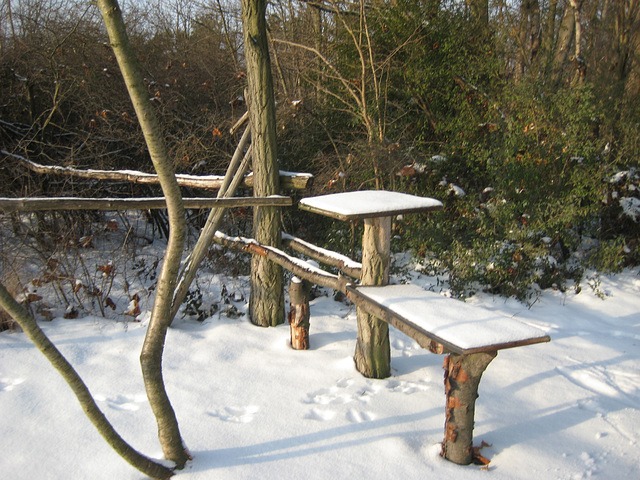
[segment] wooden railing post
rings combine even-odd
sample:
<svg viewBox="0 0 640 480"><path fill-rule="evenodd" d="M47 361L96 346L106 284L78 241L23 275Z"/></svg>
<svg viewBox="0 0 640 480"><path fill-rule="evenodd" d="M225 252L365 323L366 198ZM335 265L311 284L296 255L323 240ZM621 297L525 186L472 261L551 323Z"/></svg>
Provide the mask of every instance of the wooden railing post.
<svg viewBox="0 0 640 480"><path fill-rule="evenodd" d="M310 310L309 303L309 299L312 284L308 281L294 276L289 284L290 310L288 316L288 321L290 325L291 335L291 344L294 349L299 350L305 350L309 349Z"/></svg>

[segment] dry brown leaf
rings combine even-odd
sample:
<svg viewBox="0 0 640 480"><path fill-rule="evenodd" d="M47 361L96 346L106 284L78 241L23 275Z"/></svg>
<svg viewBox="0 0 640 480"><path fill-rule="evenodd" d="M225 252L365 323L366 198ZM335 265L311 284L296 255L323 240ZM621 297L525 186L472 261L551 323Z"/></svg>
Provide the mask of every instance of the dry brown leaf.
<svg viewBox="0 0 640 480"><path fill-rule="evenodd" d="M116 306L112 299L109 297L108 296L105 300L105 305L109 307L113 310L116 310Z"/></svg>
<svg viewBox="0 0 640 480"><path fill-rule="evenodd" d="M137 295L137 294L132 297L128 309L129 310L125 312L125 315L134 316L134 317L140 314L139 299Z"/></svg>
<svg viewBox="0 0 640 480"><path fill-rule="evenodd" d="M109 263L105 265L98 266L98 270L103 272L105 276L109 276L111 273L113 269L113 265Z"/></svg>
<svg viewBox="0 0 640 480"><path fill-rule="evenodd" d="M29 293L27 296L27 301L30 303L38 301L43 299L43 297L38 295L34 293Z"/></svg>
<svg viewBox="0 0 640 480"><path fill-rule="evenodd" d="M109 220L107 224L107 229L111 231L117 231L118 229L118 224L116 220L112 219L113 220Z"/></svg>

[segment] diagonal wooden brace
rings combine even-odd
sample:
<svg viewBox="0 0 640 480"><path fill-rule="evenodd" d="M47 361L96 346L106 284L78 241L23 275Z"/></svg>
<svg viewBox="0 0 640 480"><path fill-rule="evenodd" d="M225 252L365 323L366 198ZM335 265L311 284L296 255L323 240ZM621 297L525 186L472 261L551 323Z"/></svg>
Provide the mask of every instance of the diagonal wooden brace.
<svg viewBox="0 0 640 480"><path fill-rule="evenodd" d="M446 414L445 427L445 437L442 444L442 456L448 460L461 465L469 465L473 460L473 436L475 405L478 394L478 387L483 373L489 364L497 356L497 351L485 353L478 353L465 355L451 354L446 356L443 365L445 372Z"/></svg>

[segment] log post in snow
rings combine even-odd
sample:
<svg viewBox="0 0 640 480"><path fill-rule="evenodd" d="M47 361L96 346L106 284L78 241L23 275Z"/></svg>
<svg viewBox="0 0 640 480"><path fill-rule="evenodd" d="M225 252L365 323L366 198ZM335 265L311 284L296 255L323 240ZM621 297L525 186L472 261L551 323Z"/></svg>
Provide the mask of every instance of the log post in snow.
<svg viewBox="0 0 640 480"><path fill-rule="evenodd" d="M461 465L468 465L474 460L473 439L475 404L478 394L478 386L484 371L497 354L497 352L489 352L466 355L451 354L446 356L444 361L446 404L445 436L442 446L442 456L448 460Z"/></svg>
<svg viewBox="0 0 640 480"><path fill-rule="evenodd" d="M379 379L388 377L391 373L390 360L390 349L388 329L388 323L367 313L363 309L358 309L357 314L358 331L356 348L354 359L357 370L366 377ZM389 280L391 217L366 218L364 222L361 285L387 285Z"/></svg>
<svg viewBox="0 0 640 480"><path fill-rule="evenodd" d="M309 301L311 286L312 285L309 281L301 279L297 277L293 277L290 283L289 289L290 303L290 309L288 317L291 333L291 344L294 349L299 350L309 350L310 310Z"/></svg>

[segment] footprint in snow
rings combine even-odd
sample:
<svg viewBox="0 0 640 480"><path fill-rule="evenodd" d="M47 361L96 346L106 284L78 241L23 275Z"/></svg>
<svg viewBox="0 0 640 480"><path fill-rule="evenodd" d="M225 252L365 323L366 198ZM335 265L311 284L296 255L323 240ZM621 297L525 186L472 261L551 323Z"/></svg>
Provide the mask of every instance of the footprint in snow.
<svg viewBox="0 0 640 480"><path fill-rule="evenodd" d="M327 421L332 419L336 417L336 412L331 410L324 410L313 408L303 417L307 419L319 421Z"/></svg>
<svg viewBox="0 0 640 480"><path fill-rule="evenodd" d="M306 398L302 399L302 402L308 404L318 404L322 405L337 404L345 404L353 401L353 395L340 392L336 386L328 389L321 389L307 394Z"/></svg>
<svg viewBox="0 0 640 480"><path fill-rule="evenodd" d="M259 407L255 406L237 407L228 406L213 412L207 412L208 415L218 418L223 421L235 423L249 423L254 420L254 415L259 411Z"/></svg>
<svg viewBox="0 0 640 480"><path fill-rule="evenodd" d="M375 417L372 413L363 411L359 411L352 408L348 411L346 415L348 420L352 423L361 423L366 421L370 421L375 419Z"/></svg>
<svg viewBox="0 0 640 480"><path fill-rule="evenodd" d="M391 392L399 392L408 395L421 391L425 391L429 389L428 385L421 383L416 383L416 382L393 379L386 382L386 388Z"/></svg>
<svg viewBox="0 0 640 480"><path fill-rule="evenodd" d="M16 378L17 379L7 378L3 378L1 379L0 380L0 391L9 391L13 390L16 386L24 382L24 379Z"/></svg>
<svg viewBox="0 0 640 480"><path fill-rule="evenodd" d="M146 394L124 395L121 394L114 397L107 397L103 395L95 395L96 401L105 402L111 408L115 410L126 411L136 411L140 409L140 404L148 401Z"/></svg>
<svg viewBox="0 0 640 480"><path fill-rule="evenodd" d="M336 386L340 388L347 388L351 386L354 382L355 381L351 378L342 378L337 381Z"/></svg>

